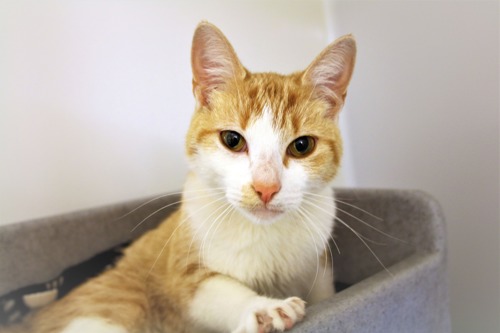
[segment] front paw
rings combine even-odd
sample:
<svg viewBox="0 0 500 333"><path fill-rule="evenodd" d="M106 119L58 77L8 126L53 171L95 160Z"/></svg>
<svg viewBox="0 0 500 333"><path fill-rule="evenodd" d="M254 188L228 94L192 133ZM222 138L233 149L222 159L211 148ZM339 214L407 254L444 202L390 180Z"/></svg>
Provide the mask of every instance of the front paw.
<svg viewBox="0 0 500 333"><path fill-rule="evenodd" d="M277 331L281 332L292 328L297 322L302 320L305 314L305 302L297 297L293 297L283 300L279 300L262 297L259 297L251 304L243 316L238 327L233 333L265 333Z"/></svg>

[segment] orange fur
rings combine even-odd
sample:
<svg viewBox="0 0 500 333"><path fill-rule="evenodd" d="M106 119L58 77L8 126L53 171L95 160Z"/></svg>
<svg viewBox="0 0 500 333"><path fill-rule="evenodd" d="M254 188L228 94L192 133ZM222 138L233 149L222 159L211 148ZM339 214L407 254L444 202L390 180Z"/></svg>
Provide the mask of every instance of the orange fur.
<svg viewBox="0 0 500 333"><path fill-rule="evenodd" d="M160 328L166 332L192 332L185 317L186 307L198 284L205 279L216 274L199 267L196 244L187 255L192 234L185 224L181 225L183 217L182 210L174 214L156 229L147 233L128 248L117 266L77 288L66 297L52 305L43 309L30 318L26 332L47 333L59 332L76 317L101 317L125 327L129 332L155 332ZM171 239L164 248L166 239Z"/></svg>
<svg viewBox="0 0 500 333"><path fill-rule="evenodd" d="M314 98L314 92L311 84L304 85L300 79L302 72L286 76L273 73L260 73L252 74L248 72L246 78L240 81L233 80L227 83L224 90L213 93L210 105L204 106L200 104L193 116L192 122L187 135L186 143L188 156L196 154L197 149L219 149L219 140L218 133L223 129L229 128L241 131L245 129L250 121L257 119L266 105L273 111L273 118L276 126L284 137L288 138L289 142L303 135L311 135L318 138L317 152L312 158L302 161L311 173L327 182L335 176L339 168L342 155L342 140L337 123L333 121L324 121L329 115L338 113L342 105L341 101L333 107L327 106L325 101ZM288 156L283 153L283 163L287 164ZM246 96L255 96L250 99Z"/></svg>
<svg viewBox="0 0 500 333"><path fill-rule="evenodd" d="M336 119L343 103L354 63L355 45L352 37L345 37L325 49L305 71L285 76L273 73L252 73L242 66L230 44L218 29L207 23L203 23L197 28L193 42L193 91L198 103L186 139L186 153L191 160L198 155L225 150L219 135L222 130L244 131L258 119L266 108L272 112L273 127L280 133L283 168L288 168L291 163L299 163L314 182L327 184L337 174L342 154L342 142ZM98 317L124 328L130 333L163 332L194 332L197 328L188 316L190 304L202 283L223 274L207 265L199 255L202 246L192 225L184 202L180 209L155 229L147 233L131 245L116 266L84 284L59 301L30 316L20 331L38 333L59 333L77 317ZM287 146L297 138L305 135L315 137L316 146L310 156L300 159L295 159L287 154ZM254 291L262 295L272 293L273 288L281 291L280 283L286 278L277 271L269 272L270 282L250 277ZM242 187L241 205L246 208L262 205L253 185L249 183ZM294 325L280 307L278 311L286 320L286 329ZM336 76L328 75L325 71L334 68L343 68ZM267 317L259 312L259 320L269 321ZM328 256L325 243L321 257ZM195 169L189 177L194 178ZM267 184L258 184L265 188Z"/></svg>

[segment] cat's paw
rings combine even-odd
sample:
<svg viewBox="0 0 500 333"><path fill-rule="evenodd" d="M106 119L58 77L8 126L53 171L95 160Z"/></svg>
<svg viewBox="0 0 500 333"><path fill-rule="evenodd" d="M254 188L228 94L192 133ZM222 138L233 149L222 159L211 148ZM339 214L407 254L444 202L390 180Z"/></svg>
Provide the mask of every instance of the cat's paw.
<svg viewBox="0 0 500 333"><path fill-rule="evenodd" d="M233 333L264 333L280 331L281 332L292 328L297 322L302 320L305 314L305 302L301 299L297 297L291 297L284 300L279 300L260 297L250 306L243 316L239 326Z"/></svg>

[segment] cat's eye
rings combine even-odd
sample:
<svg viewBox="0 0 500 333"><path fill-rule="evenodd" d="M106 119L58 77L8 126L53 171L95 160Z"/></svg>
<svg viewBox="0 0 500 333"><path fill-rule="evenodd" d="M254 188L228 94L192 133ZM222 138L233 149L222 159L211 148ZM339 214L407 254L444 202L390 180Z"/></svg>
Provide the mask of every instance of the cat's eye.
<svg viewBox="0 0 500 333"><path fill-rule="evenodd" d="M240 152L246 149L246 144L245 140L242 135L234 131L222 131L220 134L222 143L228 148L232 151L236 152Z"/></svg>
<svg viewBox="0 0 500 333"><path fill-rule="evenodd" d="M294 157L299 158L305 157L310 154L313 150L316 142L314 138L310 136L301 136L292 142L289 146L287 150L288 154Z"/></svg>

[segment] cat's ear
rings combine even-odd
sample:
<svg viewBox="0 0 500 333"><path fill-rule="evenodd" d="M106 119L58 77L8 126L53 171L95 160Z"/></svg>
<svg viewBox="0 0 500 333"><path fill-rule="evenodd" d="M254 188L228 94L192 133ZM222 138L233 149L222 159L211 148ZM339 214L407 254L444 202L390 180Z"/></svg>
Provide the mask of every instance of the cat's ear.
<svg viewBox="0 0 500 333"><path fill-rule="evenodd" d="M219 29L213 25L207 22L201 22L197 27L193 39L191 57L192 70L193 74L193 92L198 102L202 105L208 105L210 102L210 96L213 91L223 89L224 85L230 80L244 77L246 72L238 59L236 54L233 48L227 39Z"/></svg>
<svg viewBox="0 0 500 333"><path fill-rule="evenodd" d="M356 42L352 35L347 35L338 39L323 50L309 66L305 71L302 78L304 83L312 85L316 96L326 101L330 106L330 115L334 117L336 116L340 106L344 102L347 92L348 85L352 75L355 63L356 49Z"/></svg>

